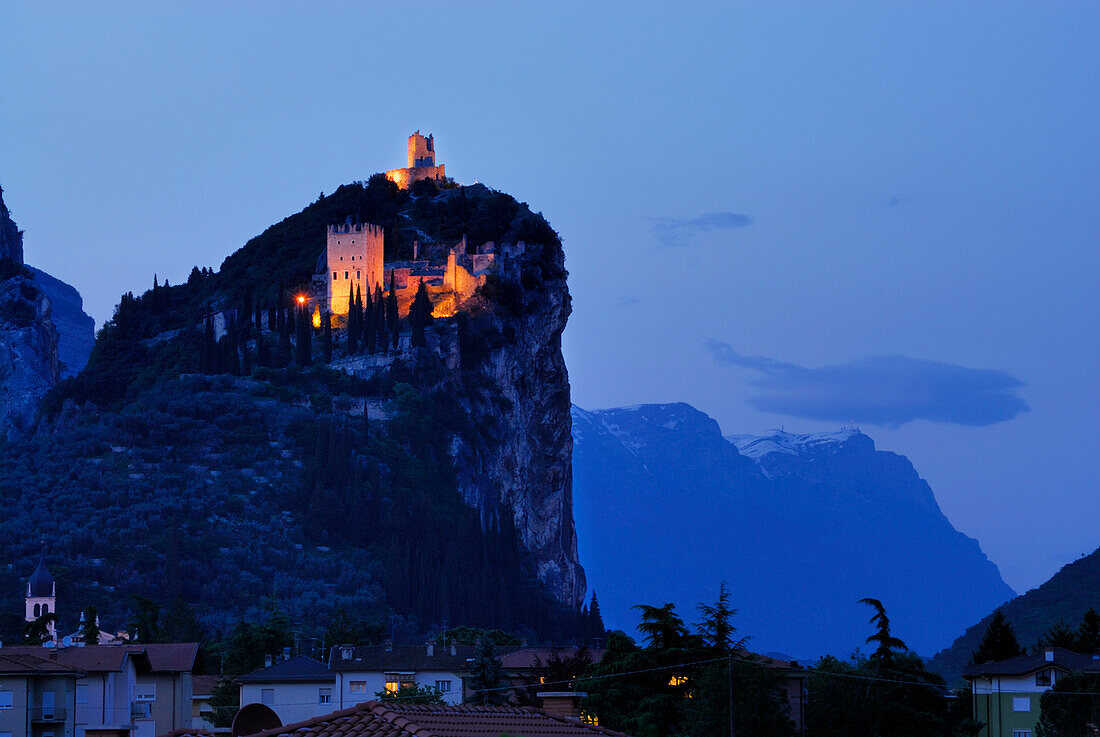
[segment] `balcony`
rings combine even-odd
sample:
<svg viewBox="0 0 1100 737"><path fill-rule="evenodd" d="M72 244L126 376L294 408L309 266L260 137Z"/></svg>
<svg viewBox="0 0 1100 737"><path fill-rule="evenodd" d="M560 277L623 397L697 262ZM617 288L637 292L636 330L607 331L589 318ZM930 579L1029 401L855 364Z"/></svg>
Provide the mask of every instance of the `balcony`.
<svg viewBox="0 0 1100 737"><path fill-rule="evenodd" d="M67 717L67 711L65 707L58 706L52 707L44 707L38 706L29 708L32 723L62 723L66 721Z"/></svg>

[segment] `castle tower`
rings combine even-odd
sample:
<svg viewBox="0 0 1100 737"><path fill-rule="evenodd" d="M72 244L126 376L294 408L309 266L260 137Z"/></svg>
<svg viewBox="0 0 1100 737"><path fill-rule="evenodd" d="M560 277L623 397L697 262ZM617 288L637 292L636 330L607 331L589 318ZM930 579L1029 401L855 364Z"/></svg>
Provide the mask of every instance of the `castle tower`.
<svg viewBox="0 0 1100 737"><path fill-rule="evenodd" d="M352 223L350 218L342 225L330 225L327 229L326 251L328 308L332 314L347 315L350 297L359 289L360 294L365 295L383 282L384 231L381 226L362 223Z"/></svg>
<svg viewBox="0 0 1100 737"><path fill-rule="evenodd" d="M434 137L430 133L426 138L417 130L408 138L408 145L407 168L390 170L386 172L386 177L397 184L401 189L408 189L413 182L425 179L434 179L439 180L445 178L445 167L441 164L437 165L435 160Z"/></svg>
<svg viewBox="0 0 1100 737"><path fill-rule="evenodd" d="M430 133L426 138L420 134L418 130L408 138L408 168L435 167L434 137Z"/></svg>
<svg viewBox="0 0 1100 737"><path fill-rule="evenodd" d="M32 622L42 616L52 613L56 614L56 583L46 568L44 545L39 562L27 583L25 598L25 622ZM56 638L56 624L54 620L48 624L48 633L51 638Z"/></svg>

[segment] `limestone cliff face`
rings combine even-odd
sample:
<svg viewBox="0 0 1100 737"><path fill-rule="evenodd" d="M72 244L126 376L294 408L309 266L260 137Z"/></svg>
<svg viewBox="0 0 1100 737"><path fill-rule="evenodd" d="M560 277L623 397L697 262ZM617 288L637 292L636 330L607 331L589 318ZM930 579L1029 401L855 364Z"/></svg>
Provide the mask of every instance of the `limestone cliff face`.
<svg viewBox="0 0 1100 737"><path fill-rule="evenodd" d="M16 274L0 282L0 439L12 439L26 432L33 421L39 400L60 379L60 366L58 358L58 333L51 320L51 303L29 274Z"/></svg>
<svg viewBox="0 0 1100 737"><path fill-rule="evenodd" d="M491 308L462 316L443 333L439 348L443 359L458 378L462 400L475 431L456 435L452 445L459 486L467 502L479 509L486 525L510 513L522 543L535 556L539 575L565 604L579 605L586 592L585 575L578 558L572 494L572 439L568 375L561 349L561 336L572 308L561 246L555 244L543 247L531 246L513 261L493 286L497 297Z"/></svg>
<svg viewBox="0 0 1100 737"><path fill-rule="evenodd" d="M10 260L17 264L23 264L23 252L22 233L11 218L9 211L3 200L3 191L0 187L0 260Z"/></svg>

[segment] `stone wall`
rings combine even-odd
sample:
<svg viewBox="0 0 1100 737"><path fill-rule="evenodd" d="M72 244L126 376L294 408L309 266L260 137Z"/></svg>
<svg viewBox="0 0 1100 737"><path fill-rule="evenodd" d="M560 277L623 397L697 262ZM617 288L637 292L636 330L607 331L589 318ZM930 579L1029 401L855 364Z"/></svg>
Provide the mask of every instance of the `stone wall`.
<svg viewBox="0 0 1100 737"><path fill-rule="evenodd" d="M329 225L327 232L326 259L327 266L326 275L328 302L331 313L344 315L348 313L349 296L357 287L364 296L369 291L373 293L375 286L383 285L383 230L380 226L361 224Z"/></svg>

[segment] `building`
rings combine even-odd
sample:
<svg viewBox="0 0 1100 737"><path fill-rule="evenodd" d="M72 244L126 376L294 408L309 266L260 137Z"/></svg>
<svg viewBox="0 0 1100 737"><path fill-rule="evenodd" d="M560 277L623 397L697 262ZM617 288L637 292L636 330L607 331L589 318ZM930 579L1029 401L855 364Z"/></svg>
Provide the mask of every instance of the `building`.
<svg viewBox="0 0 1100 737"><path fill-rule="evenodd" d="M50 640L56 639L57 634L56 617L56 583L49 573L45 561L45 552L43 547L39 562L28 581L25 596L25 622L31 623L43 617L51 614L55 615L45 622L47 633Z"/></svg>
<svg viewBox="0 0 1100 737"><path fill-rule="evenodd" d="M446 648L430 644L423 646L338 646L331 649L328 667L335 675L335 708L344 708L376 699L383 692L395 693L403 687L430 687L438 690L446 704L462 704L465 697L465 678L469 676L470 664L476 655L476 648L452 646Z"/></svg>
<svg viewBox="0 0 1100 737"><path fill-rule="evenodd" d="M296 656L267 666L237 678L240 688L240 703L242 707L252 704L262 704L274 711L282 724L306 720L333 710L333 693L336 676L324 663L306 656Z"/></svg>
<svg viewBox="0 0 1100 737"><path fill-rule="evenodd" d="M358 705L301 722L255 733L255 737L358 737L365 735L380 737L494 737L501 735L555 737L627 737L620 733L565 717L555 716L531 707L431 705L400 704L370 701ZM210 731L176 731L170 737L211 737Z"/></svg>
<svg viewBox="0 0 1100 737"><path fill-rule="evenodd" d="M973 697L973 718L985 724L978 737L1034 737L1036 725L1040 718L1040 701L1043 693L1051 689L1062 675L1075 671L1100 672L1100 656L1079 654L1060 648L1046 648L1043 652L1033 655L1022 655L1002 661L966 666L963 676L971 685Z"/></svg>
<svg viewBox="0 0 1100 737"><path fill-rule="evenodd" d="M352 223L350 217L344 224L327 226L325 259L326 263L327 299L328 309L331 314L347 315L350 297L358 290L361 295L372 293L376 287L386 288L383 276L383 252L384 232L380 226L363 223Z"/></svg>
<svg viewBox="0 0 1100 737"><path fill-rule="evenodd" d="M443 164L436 165L434 142L434 137L430 134L424 138L417 129L408 139L408 145L407 168L394 169L386 172L386 177L397 184L402 189L408 189L413 182L425 179L441 180L445 178L445 168Z"/></svg>
<svg viewBox="0 0 1100 737"><path fill-rule="evenodd" d="M47 653L40 648L37 654L0 651L0 734L12 737L76 737L76 712L77 682L86 675L77 668L57 662L49 658Z"/></svg>
<svg viewBox="0 0 1100 737"><path fill-rule="evenodd" d="M191 729L213 729L213 708L210 702L220 677L216 675L192 675L192 710Z"/></svg>
<svg viewBox="0 0 1100 737"><path fill-rule="evenodd" d="M0 655L29 655L41 657L82 673L75 685L74 708L75 716L74 737L147 737L192 725L192 674L197 665L198 644L111 645L78 645L67 647L7 647L0 649Z"/></svg>

